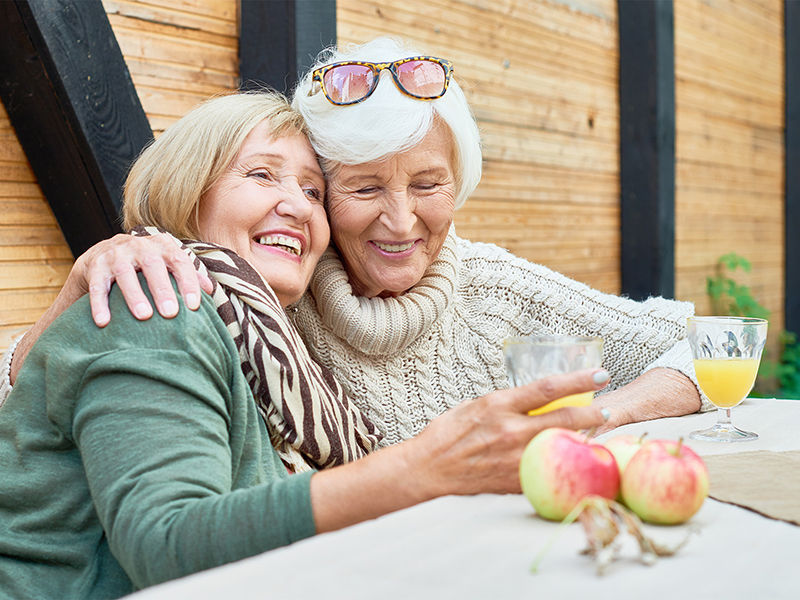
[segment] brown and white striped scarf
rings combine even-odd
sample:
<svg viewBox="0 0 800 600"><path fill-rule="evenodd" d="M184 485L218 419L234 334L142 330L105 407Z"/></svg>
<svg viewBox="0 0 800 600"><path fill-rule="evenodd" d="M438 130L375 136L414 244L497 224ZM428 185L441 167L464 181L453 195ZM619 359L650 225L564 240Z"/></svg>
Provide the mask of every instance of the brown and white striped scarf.
<svg viewBox="0 0 800 600"><path fill-rule="evenodd" d="M312 360L300 335L288 319L273 290L251 265L231 250L211 243L173 238L194 260L195 268L208 274L214 284L212 297L218 312L239 350L241 368L249 384L259 411L266 424L272 444L285 464L296 471L330 467L358 459L376 448L381 437L375 427L350 400L329 371ZM157 227L137 227L131 233L141 237L165 232Z"/></svg>

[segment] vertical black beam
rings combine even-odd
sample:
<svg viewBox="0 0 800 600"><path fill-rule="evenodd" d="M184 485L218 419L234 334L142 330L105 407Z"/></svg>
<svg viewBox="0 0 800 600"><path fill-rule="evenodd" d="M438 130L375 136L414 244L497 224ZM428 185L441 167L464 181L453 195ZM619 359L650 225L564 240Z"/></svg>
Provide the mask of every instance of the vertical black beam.
<svg viewBox="0 0 800 600"><path fill-rule="evenodd" d="M790 331L800 333L800 3L796 0L784 0L785 78L785 328Z"/></svg>
<svg viewBox="0 0 800 600"><path fill-rule="evenodd" d="M0 4L0 20L3 24L0 40L0 96L42 191L50 204L73 254L77 256L94 243L120 230L118 218L124 180L131 163L153 135L100 0L2 0Z"/></svg>
<svg viewBox="0 0 800 600"><path fill-rule="evenodd" d="M652 295L674 297L675 94L673 5L671 0L618 0L619 49L620 159L621 211L621 292L631 298L642 299Z"/></svg>
<svg viewBox="0 0 800 600"><path fill-rule="evenodd" d="M330 0L240 0L240 23L239 56L241 89L251 89L265 85L287 94L291 93L300 75L311 66L320 50L336 44L336 1Z"/></svg>

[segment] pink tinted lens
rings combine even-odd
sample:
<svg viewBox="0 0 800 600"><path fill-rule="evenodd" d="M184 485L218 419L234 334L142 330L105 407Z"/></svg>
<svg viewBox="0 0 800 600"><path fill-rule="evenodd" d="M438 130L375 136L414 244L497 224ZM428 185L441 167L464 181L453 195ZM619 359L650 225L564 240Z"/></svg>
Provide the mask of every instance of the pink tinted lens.
<svg viewBox="0 0 800 600"><path fill-rule="evenodd" d="M375 77L374 73L369 67L361 65L340 65L329 70L324 76L325 90L332 101L339 103L346 103L355 102L364 98L371 90Z"/></svg>
<svg viewBox="0 0 800 600"><path fill-rule="evenodd" d="M431 98L443 95L445 88L445 71L441 64L426 60L413 60L401 64L396 67L397 76L400 83L408 93L425 98Z"/></svg>

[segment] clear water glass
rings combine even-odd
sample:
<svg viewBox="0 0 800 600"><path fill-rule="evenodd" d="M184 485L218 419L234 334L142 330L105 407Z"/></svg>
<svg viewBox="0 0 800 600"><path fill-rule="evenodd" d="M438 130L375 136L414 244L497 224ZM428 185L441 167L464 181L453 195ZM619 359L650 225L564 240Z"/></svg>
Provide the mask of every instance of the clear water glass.
<svg viewBox="0 0 800 600"><path fill-rule="evenodd" d="M547 376L600 367L602 363L603 341L600 337L557 335L539 335L537 336L514 337L504 340L504 357L507 374L513 387L522 386ZM587 406L591 404L594 394L590 391L560 398L530 412L529 414L538 414L551 411L566 406Z"/></svg>

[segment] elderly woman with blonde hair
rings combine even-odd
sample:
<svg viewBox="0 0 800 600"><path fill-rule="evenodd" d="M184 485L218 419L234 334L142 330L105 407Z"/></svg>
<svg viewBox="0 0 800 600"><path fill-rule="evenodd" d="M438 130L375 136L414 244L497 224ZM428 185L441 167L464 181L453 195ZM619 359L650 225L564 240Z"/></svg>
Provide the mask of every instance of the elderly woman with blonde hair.
<svg viewBox="0 0 800 600"><path fill-rule="evenodd" d="M603 370L588 371L483 396L441 416L413 440L376 451L382 435L329 374L311 359L283 309L301 297L330 236L324 208L325 182L300 116L278 94L254 93L217 98L200 106L167 130L134 164L125 189L125 225L143 238L154 234L188 256L212 286L195 310L183 310L172 319L157 317L140 324L126 311L117 285L108 296L115 318L104 328L95 327L84 298L62 313L33 346L0 413L0 463L4 472L0 493L0 586L9 598L115 598L139 588L252 555L442 495L519 491L518 461L530 437L547 426L590 427L603 423L599 408L586 407L531 418L526 412L564 394L597 389L609 378ZM156 226L185 239L157 233Z"/></svg>
<svg viewBox="0 0 800 600"><path fill-rule="evenodd" d="M375 423L386 445L415 436L433 417L463 401L510 385L503 365L502 344L506 337L536 334L592 335L604 338L604 364L612 376L607 392L596 398L596 405L613 409L606 429L630 422L689 413L708 405L697 388L686 332L686 318L693 313L693 305L655 297L642 302L600 292L490 244L475 243L458 237L452 224L455 212L476 188L481 176L481 152L478 128L448 60L422 55L394 39L380 38L361 46L330 51L300 80L292 103L303 116L328 181L326 208L332 231L332 245L323 255L306 294L288 311L315 359L329 368L358 406ZM147 263L143 256L162 266L153 280L167 281L167 272L156 244L126 252L129 242L117 238L86 260L86 274L74 288L85 289L86 282L120 279L108 265L122 263L122 276L134 283L120 282L131 306L141 304L149 315L131 265ZM163 309L172 289L156 282L153 291L159 311L172 314L175 308ZM102 307L103 285L94 285L96 304ZM178 266L179 281L192 281Z"/></svg>

